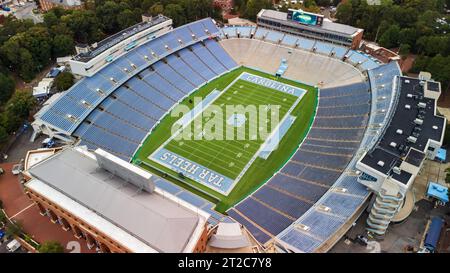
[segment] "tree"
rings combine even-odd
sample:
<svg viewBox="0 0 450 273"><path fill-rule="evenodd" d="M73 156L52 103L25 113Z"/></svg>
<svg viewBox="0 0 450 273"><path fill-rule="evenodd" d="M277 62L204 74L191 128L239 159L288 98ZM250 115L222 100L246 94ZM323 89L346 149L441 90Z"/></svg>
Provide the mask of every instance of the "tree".
<svg viewBox="0 0 450 273"><path fill-rule="evenodd" d="M0 104L3 104L9 100L14 91L15 87L15 83L13 78L2 73L0 73Z"/></svg>
<svg viewBox="0 0 450 273"><path fill-rule="evenodd" d="M6 226L6 235L9 237L15 236L19 236L23 233L23 229L22 224L21 222L13 222L15 223L8 222Z"/></svg>
<svg viewBox="0 0 450 273"><path fill-rule="evenodd" d="M2 145L6 143L8 141L9 135L5 128L4 127L0 125L0 145Z"/></svg>
<svg viewBox="0 0 450 273"><path fill-rule="evenodd" d="M90 10L76 10L71 13L67 15L61 16L61 23L66 24L69 29L73 32L74 36L74 40L81 43L92 43L101 39L103 35L100 29L100 24L99 20L94 12Z"/></svg>
<svg viewBox="0 0 450 273"><path fill-rule="evenodd" d="M64 247L57 241L49 241L42 243L38 248L39 253L63 253L64 251Z"/></svg>
<svg viewBox="0 0 450 273"><path fill-rule="evenodd" d="M348 2L343 2L337 6L336 17L340 23L347 24L351 24L352 22L352 17L353 9L352 5L350 1L346 1Z"/></svg>
<svg viewBox="0 0 450 273"><path fill-rule="evenodd" d="M407 56L410 52L410 45L406 44L401 44L399 50L399 54L406 57L406 54Z"/></svg>
<svg viewBox="0 0 450 273"><path fill-rule="evenodd" d="M31 93L24 90L17 90L12 97L8 102L6 106L5 112L13 113L14 115L23 120L23 119L27 119L32 108L35 106L36 102L35 98L33 97Z"/></svg>
<svg viewBox="0 0 450 273"><path fill-rule="evenodd" d="M261 9L266 9L271 7L271 1L269 0L248 0L246 6L244 16L250 20L255 21L257 15Z"/></svg>
<svg viewBox="0 0 450 273"><path fill-rule="evenodd" d="M4 225L7 221L7 218L4 212L2 212L4 211L0 209L0 226Z"/></svg>
<svg viewBox="0 0 450 273"><path fill-rule="evenodd" d="M380 38L379 42L383 47L390 48L398 46L398 41L399 37L400 29L398 25L391 25L382 35Z"/></svg>
<svg viewBox="0 0 450 273"><path fill-rule="evenodd" d="M117 31L118 27L117 20L117 16L121 11L121 7L115 2L111 1L107 1L102 5L97 7L96 10L96 16L99 20L101 24L104 31L108 33L113 33Z"/></svg>
<svg viewBox="0 0 450 273"><path fill-rule="evenodd" d="M74 79L73 75L69 72L61 72L55 79L54 84L57 91L64 91L69 89L74 83Z"/></svg>
<svg viewBox="0 0 450 273"><path fill-rule="evenodd" d="M57 24L59 19L53 11L49 11L43 15L44 23L47 27L48 28Z"/></svg>
<svg viewBox="0 0 450 273"><path fill-rule="evenodd" d="M183 8L180 5L176 4L168 4L164 9L164 15L170 18L172 18L174 26L179 26L184 24L187 22L186 17L185 17Z"/></svg>
<svg viewBox="0 0 450 273"><path fill-rule="evenodd" d="M52 45L52 54L54 58L59 57L66 56L73 53L74 49L74 41L72 37L68 35L57 35L53 38Z"/></svg>
<svg viewBox="0 0 450 273"><path fill-rule="evenodd" d="M149 15L155 16L159 14L162 14L164 12L164 8L162 4L158 2L158 3L153 4L148 11L151 14Z"/></svg>
<svg viewBox="0 0 450 273"><path fill-rule="evenodd" d="M17 67L19 70L19 75L24 81L29 82L33 79L37 72L37 70L39 66L38 64L34 62L32 54L26 49L25 48L21 48L20 50L19 48L19 57L17 61L18 62Z"/></svg>
<svg viewBox="0 0 450 273"><path fill-rule="evenodd" d="M134 12L128 9L126 9L118 14L117 17L117 22L118 26L120 29L124 29L133 25L137 23L137 21Z"/></svg>

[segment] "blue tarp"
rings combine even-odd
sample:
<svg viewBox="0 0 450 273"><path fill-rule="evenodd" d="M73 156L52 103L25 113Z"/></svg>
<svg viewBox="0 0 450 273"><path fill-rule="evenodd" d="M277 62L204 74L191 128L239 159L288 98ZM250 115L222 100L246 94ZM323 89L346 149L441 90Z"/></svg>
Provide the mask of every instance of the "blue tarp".
<svg viewBox="0 0 450 273"><path fill-rule="evenodd" d="M449 202L448 189L448 188L439 184L432 182L430 182L428 188L427 192L427 196L433 197L445 203Z"/></svg>
<svg viewBox="0 0 450 273"><path fill-rule="evenodd" d="M446 155L447 151L445 149L441 148L440 148L437 153L436 158L440 161L445 162L446 160Z"/></svg>
<svg viewBox="0 0 450 273"><path fill-rule="evenodd" d="M431 250L432 251L434 251L437 246L437 244L439 240L442 227L444 223L443 219L439 217L434 217L432 220L425 238L424 246Z"/></svg>

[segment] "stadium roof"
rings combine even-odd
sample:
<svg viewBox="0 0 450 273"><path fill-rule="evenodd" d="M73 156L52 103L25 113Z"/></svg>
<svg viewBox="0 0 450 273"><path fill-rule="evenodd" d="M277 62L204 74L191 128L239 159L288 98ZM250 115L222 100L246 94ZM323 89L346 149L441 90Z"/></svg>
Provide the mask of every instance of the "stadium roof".
<svg viewBox="0 0 450 273"><path fill-rule="evenodd" d="M361 159L361 163L365 164L378 171L387 175L392 174L392 177L405 184L407 183L411 174L403 171L399 174L391 173L392 169L399 166L404 160L418 168L425 157L426 148L430 140L441 143L445 126L445 118L440 116L436 115L436 99L425 97L423 82L419 79L406 77L400 77L396 80L399 86L399 93L393 116L378 144Z"/></svg>
<svg viewBox="0 0 450 273"><path fill-rule="evenodd" d="M306 29L321 29L330 32L334 32L341 33L347 35L352 35L360 31L362 29L357 28L347 25L335 23L327 19L323 20L323 26L313 26L301 24L287 19L287 13L274 10L270 10L262 9L258 15L258 17L264 17L268 19L273 19L277 20L282 21L287 24L294 26L301 26Z"/></svg>
<svg viewBox="0 0 450 273"><path fill-rule="evenodd" d="M158 15L154 17L149 21L141 22L127 28L110 36L99 42L95 43L95 47L87 53L80 53L73 58L78 61L84 62L88 62L90 60L94 58L106 50L126 39L131 37L136 34L144 30L166 21L170 20L169 18L162 15Z"/></svg>
<svg viewBox="0 0 450 273"><path fill-rule="evenodd" d="M205 220L201 215L160 194L141 191L133 185L99 167L93 155L78 148L68 148L33 167L28 171L34 179L27 183L27 187L55 201L62 207L101 230L123 245L136 252L185 252L191 238L199 226L203 227Z"/></svg>

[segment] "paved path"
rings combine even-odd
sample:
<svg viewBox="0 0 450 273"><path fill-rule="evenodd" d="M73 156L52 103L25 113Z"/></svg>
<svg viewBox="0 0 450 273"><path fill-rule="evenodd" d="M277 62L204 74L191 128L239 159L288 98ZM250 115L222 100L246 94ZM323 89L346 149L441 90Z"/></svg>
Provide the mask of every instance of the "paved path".
<svg viewBox="0 0 450 273"><path fill-rule="evenodd" d="M26 196L22 191L22 187L17 178L11 172L13 163L0 164L0 165L5 171L4 175L0 175L0 198L3 202L4 208L8 216L12 218L12 220L21 222L24 230L28 234L36 241L40 243L51 240L56 240L66 247L66 252L75 251L73 252L91 253L96 251L88 249L84 240L79 240L74 237L71 231L64 231L59 224L53 224L48 217L40 215L39 210L35 204L30 200ZM74 245L76 249L72 249Z"/></svg>

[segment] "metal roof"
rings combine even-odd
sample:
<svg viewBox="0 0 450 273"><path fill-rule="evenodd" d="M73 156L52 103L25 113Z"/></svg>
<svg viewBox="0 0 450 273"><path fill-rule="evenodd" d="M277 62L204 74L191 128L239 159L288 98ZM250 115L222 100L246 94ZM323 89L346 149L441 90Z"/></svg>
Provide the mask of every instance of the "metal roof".
<svg viewBox="0 0 450 273"><path fill-rule="evenodd" d="M68 148L33 167L28 171L33 177L44 183L112 223L159 252L183 252L196 228L201 216L189 209L157 193L151 193L140 191L137 187L99 167L94 156L73 148Z"/></svg>

